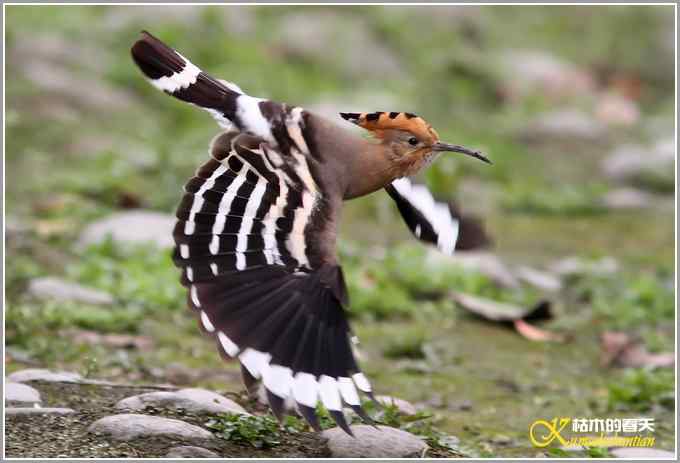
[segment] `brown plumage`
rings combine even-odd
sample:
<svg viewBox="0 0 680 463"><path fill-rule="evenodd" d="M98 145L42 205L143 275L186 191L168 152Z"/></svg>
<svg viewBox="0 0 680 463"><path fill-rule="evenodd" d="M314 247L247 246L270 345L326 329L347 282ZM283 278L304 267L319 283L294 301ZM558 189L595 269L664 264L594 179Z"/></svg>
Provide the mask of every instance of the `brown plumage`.
<svg viewBox="0 0 680 463"><path fill-rule="evenodd" d="M407 112L341 113L343 117L375 135L370 141L302 108L248 96L234 83L212 78L150 34L146 33L132 46L132 58L152 84L163 92L208 111L225 130L212 141L210 158L185 185L185 193L176 214L174 263L182 270L181 282L188 289L188 305L196 312L202 330L212 337L224 358L238 358L248 390L261 380L273 413L282 419L285 399L293 399L299 412L315 429L319 429L315 408L321 402L341 428L352 434L342 412L343 403L353 408L364 420L370 422L361 405L358 390L372 398L372 388L355 360L350 342L351 333L345 309L350 303L336 251L337 230L343 202L384 188L393 200L411 232L420 240L448 254L461 247L484 241L479 226L466 226L467 220L452 206L436 201L426 187L412 183L406 178L426 166L441 152L460 152L488 162L479 152L441 142L436 131L421 118Z"/></svg>

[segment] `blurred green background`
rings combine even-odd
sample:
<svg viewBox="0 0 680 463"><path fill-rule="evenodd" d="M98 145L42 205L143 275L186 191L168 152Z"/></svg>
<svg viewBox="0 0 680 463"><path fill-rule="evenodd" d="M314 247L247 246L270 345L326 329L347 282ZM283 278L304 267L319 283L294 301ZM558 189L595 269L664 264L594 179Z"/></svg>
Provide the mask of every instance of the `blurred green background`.
<svg viewBox="0 0 680 463"><path fill-rule="evenodd" d="M642 411L657 418L657 447L673 450L673 369L640 366L601 366L602 333L623 332L653 354L674 349L674 227L675 155L674 130L674 11L672 6L498 6L376 7L8 6L6 10L6 366L9 372L31 366L76 370L94 377L207 386L229 391L241 390L235 366L223 364L184 306L185 295L160 235L156 247L104 238L107 219L132 212L158 211L153 220L166 221L182 195L181 186L207 158L207 144L219 130L206 114L163 95L149 85L133 64L128 50L142 28L150 31L215 76L235 82L251 95L297 104L339 121L337 111L409 111L422 116L437 129L444 140L482 149L494 162L492 167L456 156L442 157L422 176L436 193L483 219L495 246L462 259L444 260L412 239L388 196L381 192L346 204L340 248L351 292L353 323L362 342L362 364L379 392L406 399L433 413L437 430L458 436L468 455L532 456L542 453L528 444L527 426L536 419L557 416L631 416ZM570 335L566 343L531 342L506 327L476 319L453 304L451 290L529 307L547 298L557 316L545 326ZM104 292L104 300L77 296L42 278L55 277ZM134 227L145 228L144 213Z"/></svg>

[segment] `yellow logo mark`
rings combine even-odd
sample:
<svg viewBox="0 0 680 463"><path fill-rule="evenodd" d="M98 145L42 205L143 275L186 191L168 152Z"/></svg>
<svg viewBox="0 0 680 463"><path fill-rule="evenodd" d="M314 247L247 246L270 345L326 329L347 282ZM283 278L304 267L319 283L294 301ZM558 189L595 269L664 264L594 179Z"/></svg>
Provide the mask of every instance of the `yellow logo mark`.
<svg viewBox="0 0 680 463"><path fill-rule="evenodd" d="M547 446L556 439L564 446L567 446L567 441L561 436L561 432L570 422L572 418L554 418L550 421L544 420L537 420L529 427L529 437L533 445L537 447L545 447Z"/></svg>

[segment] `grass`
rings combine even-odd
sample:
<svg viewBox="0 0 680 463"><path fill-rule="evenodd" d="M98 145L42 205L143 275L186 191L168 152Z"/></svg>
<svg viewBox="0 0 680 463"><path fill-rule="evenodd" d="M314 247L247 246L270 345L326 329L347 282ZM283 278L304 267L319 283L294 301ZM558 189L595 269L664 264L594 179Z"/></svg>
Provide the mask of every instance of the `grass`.
<svg viewBox="0 0 680 463"><path fill-rule="evenodd" d="M627 369L618 380L609 384L608 389L608 406L609 410L633 412L649 412L656 405L672 410L675 403L674 389L675 385L675 379L672 371L666 370L653 370L641 368L642 369Z"/></svg>
<svg viewBox="0 0 680 463"><path fill-rule="evenodd" d="M258 449L275 447L281 443L281 435L279 429L279 424L274 418L267 416L253 416L237 414L221 414L206 423L206 427L212 430L218 437L238 443L249 445Z"/></svg>

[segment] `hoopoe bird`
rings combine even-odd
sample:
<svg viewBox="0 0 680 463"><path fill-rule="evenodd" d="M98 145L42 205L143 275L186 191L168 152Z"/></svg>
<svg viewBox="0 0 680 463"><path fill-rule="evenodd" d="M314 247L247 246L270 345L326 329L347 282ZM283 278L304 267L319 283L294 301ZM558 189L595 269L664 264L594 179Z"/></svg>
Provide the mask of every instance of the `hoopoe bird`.
<svg viewBox="0 0 680 463"><path fill-rule="evenodd" d="M351 330L347 319L348 293L336 252L337 233L343 201L386 189L413 235L449 255L457 248L458 235L465 232L460 215L446 204L437 202L425 186L413 184L407 177L417 173L444 152L461 153L490 163L480 152L440 141L437 132L422 118L406 112L341 113L341 117L372 133L373 141L362 138L302 108L246 95L236 84L211 77L151 34L144 32L132 48L132 58L153 86L172 96L209 112L224 130L211 141L210 158L185 185L185 193L176 214L174 263L182 270L181 283L188 288L188 305L196 312L202 331L213 337L223 357L240 361L243 380L250 393L262 382L271 410L278 419L283 419L285 400L294 400L297 409L315 431L320 429L316 408L320 402L344 431L351 433L342 411L345 403L365 421L372 422L361 406L358 390L373 399L371 384L361 371L353 354Z"/></svg>

